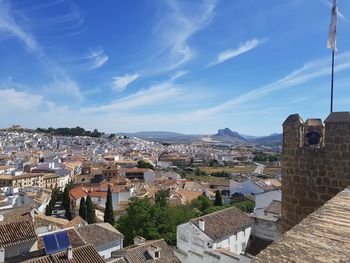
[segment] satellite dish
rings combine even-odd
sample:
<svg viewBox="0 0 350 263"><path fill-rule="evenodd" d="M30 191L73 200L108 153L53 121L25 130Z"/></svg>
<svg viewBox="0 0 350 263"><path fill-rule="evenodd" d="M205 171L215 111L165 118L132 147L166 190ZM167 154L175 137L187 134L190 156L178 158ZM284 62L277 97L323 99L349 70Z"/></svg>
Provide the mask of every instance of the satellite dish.
<svg viewBox="0 0 350 263"><path fill-rule="evenodd" d="M4 216L2 215L0 215L0 222L4 221Z"/></svg>

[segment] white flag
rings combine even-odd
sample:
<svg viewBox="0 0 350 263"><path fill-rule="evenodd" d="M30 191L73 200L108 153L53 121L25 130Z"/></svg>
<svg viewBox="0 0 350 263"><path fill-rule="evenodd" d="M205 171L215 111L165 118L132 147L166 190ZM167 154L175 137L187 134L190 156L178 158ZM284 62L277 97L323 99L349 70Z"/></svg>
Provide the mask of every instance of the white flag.
<svg viewBox="0 0 350 263"><path fill-rule="evenodd" d="M333 0L332 11L331 20L329 28L329 35L327 44L327 48L329 48L335 51L337 51L336 44L336 40L337 22L337 16L338 12L337 7L337 0Z"/></svg>

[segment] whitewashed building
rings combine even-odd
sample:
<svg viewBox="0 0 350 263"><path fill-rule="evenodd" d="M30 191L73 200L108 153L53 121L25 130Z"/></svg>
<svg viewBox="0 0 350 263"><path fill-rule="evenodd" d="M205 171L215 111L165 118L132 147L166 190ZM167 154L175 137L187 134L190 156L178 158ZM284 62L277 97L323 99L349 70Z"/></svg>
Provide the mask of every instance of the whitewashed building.
<svg viewBox="0 0 350 263"><path fill-rule="evenodd" d="M254 213L256 216L260 216L264 215L264 210L270 205L272 201L276 200L277 201L281 201L281 196L282 192L281 189L274 189L276 190L266 191L255 195L255 204Z"/></svg>
<svg viewBox="0 0 350 263"><path fill-rule="evenodd" d="M244 253L250 239L254 222L253 219L235 207L231 207L220 211L194 219L184 224L177 226L177 256L180 258L181 262L187 263L226 262L250 262L250 258L244 255Z"/></svg>
<svg viewBox="0 0 350 263"><path fill-rule="evenodd" d="M236 193L239 193L244 195L248 194L252 194L256 195L259 194L276 189L280 189L281 188L281 184L279 180L273 179L266 179L250 178L242 182L237 182L233 180L230 180L230 195L232 195Z"/></svg>

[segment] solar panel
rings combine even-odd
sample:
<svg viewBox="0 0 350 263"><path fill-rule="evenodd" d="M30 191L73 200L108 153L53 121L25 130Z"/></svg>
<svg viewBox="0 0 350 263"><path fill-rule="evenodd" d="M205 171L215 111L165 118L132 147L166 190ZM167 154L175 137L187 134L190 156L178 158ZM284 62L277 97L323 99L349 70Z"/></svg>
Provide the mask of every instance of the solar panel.
<svg viewBox="0 0 350 263"><path fill-rule="evenodd" d="M60 251L66 250L71 244L67 234L67 232L58 232L60 233L55 233L43 236L43 240L46 254L51 254L56 253Z"/></svg>
<svg viewBox="0 0 350 263"><path fill-rule="evenodd" d="M46 255L47 254L51 254L55 253L59 251L57 242L55 234L51 234L49 235L43 236L43 240L45 248Z"/></svg>
<svg viewBox="0 0 350 263"><path fill-rule="evenodd" d="M70 241L68 237L67 232L59 232L61 233L56 233L56 237L58 242L58 246L60 250L66 250L70 245Z"/></svg>

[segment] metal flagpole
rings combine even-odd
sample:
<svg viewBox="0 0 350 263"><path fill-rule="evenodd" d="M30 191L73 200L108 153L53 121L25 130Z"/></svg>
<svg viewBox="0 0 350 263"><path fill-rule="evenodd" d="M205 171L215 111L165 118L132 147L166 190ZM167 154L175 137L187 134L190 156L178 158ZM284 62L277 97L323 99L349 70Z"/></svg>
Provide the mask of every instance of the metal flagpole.
<svg viewBox="0 0 350 263"><path fill-rule="evenodd" d="M337 5L337 0L333 0L332 9L331 20L329 28L329 34L328 38L327 47L332 49L332 66L331 85L331 98L330 111L332 114L333 110L333 99L334 79L334 68L335 52L337 51L336 44L337 21L337 12L338 14Z"/></svg>
<svg viewBox="0 0 350 263"><path fill-rule="evenodd" d="M330 111L332 114L333 110L333 94L334 78L334 60L335 52L333 48L332 53L332 68L331 83L331 98Z"/></svg>

